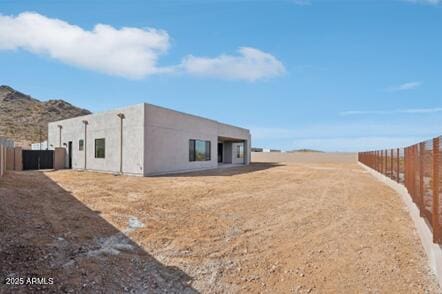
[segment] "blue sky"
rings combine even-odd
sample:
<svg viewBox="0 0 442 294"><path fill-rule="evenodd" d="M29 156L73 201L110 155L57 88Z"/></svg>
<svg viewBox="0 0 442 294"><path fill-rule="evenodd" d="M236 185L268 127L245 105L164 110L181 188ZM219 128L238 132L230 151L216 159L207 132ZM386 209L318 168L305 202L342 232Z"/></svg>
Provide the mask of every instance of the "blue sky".
<svg viewBox="0 0 442 294"><path fill-rule="evenodd" d="M249 128L252 132L254 146L284 149L312 148L328 151L353 151L401 146L442 134L442 40L440 31L442 27L442 3L436 0L396 1L314 1L289 0L271 1L260 0L164 1L39 1L0 1L0 82L41 99L61 98L95 112L143 102L147 102Z"/></svg>

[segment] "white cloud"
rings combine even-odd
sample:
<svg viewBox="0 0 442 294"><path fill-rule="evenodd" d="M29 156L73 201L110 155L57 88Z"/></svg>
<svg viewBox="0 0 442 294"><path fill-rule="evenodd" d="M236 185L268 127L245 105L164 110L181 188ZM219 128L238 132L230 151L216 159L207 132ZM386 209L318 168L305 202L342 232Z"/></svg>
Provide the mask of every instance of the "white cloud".
<svg viewBox="0 0 442 294"><path fill-rule="evenodd" d="M184 58L181 66L183 70L191 74L202 76L208 76L227 79L235 79L253 81L260 79L274 77L284 73L285 69L282 63L272 55L254 48L246 47L242 47L238 49L239 55L235 56L231 55L222 55L213 58L205 57L197 57L190 55Z"/></svg>
<svg viewBox="0 0 442 294"><path fill-rule="evenodd" d="M388 87L386 90L389 92L395 92L402 91L413 90L421 86L422 84L422 82L416 81L412 82L409 82L405 83L395 86Z"/></svg>
<svg viewBox="0 0 442 294"><path fill-rule="evenodd" d="M90 32L79 27L58 19L49 18L38 13L24 12L15 17L4 16L0 15L0 49L22 49L37 54L45 55L69 64L109 74L123 76L131 78L137 78L163 71L155 65L159 55L167 51L169 44L169 36L165 31L148 28L144 29L126 27L118 29L108 25L97 24Z"/></svg>
<svg viewBox="0 0 442 294"><path fill-rule="evenodd" d="M362 133L364 137L385 137L396 136L405 134L412 137L421 136L432 136L441 132L439 125L442 120L439 117L436 122L427 120L419 121L408 121L405 123L401 121L395 122L350 122L344 122L324 124L304 125L297 128L289 128L259 127L249 126L253 139L262 140L297 139L313 138L360 137Z"/></svg>
<svg viewBox="0 0 442 294"><path fill-rule="evenodd" d="M254 48L244 47L239 49L240 56L222 55L216 58L198 57L191 55L184 58L181 64L167 67L161 67L157 65L160 55L166 53L170 45L170 39L167 31L150 28L144 28L124 27L119 29L103 24L96 24L92 30L86 30L80 27L55 18L49 18L41 14L30 12L25 12L15 16L5 16L0 14L0 50L10 50L21 49L36 54L47 56L65 63L79 67L128 78L142 78L149 75L162 73L183 72L197 75L254 81L260 79L276 76L284 72L284 65L273 56Z"/></svg>
<svg viewBox="0 0 442 294"><path fill-rule="evenodd" d="M386 110L369 110L367 111L363 110L359 110L345 111L340 113L340 115L344 116L353 115L367 115L371 114L378 115L399 114L425 114L442 112L442 108L416 108L414 109L408 109Z"/></svg>

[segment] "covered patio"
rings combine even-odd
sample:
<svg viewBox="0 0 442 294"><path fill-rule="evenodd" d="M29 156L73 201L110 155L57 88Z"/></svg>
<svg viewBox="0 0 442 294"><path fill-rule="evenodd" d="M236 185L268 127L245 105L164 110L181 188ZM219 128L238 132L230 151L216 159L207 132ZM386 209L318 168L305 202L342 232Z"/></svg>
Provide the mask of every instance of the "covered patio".
<svg viewBox="0 0 442 294"><path fill-rule="evenodd" d="M218 137L217 151L218 165L220 167L226 167L234 165L241 165L246 163L247 153L247 147L246 140L232 138L226 137Z"/></svg>

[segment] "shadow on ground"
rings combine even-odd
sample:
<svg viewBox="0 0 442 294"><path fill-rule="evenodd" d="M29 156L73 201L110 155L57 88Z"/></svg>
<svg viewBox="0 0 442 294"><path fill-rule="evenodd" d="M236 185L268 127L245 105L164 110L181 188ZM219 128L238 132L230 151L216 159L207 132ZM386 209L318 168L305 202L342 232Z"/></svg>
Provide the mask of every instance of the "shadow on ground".
<svg viewBox="0 0 442 294"><path fill-rule="evenodd" d="M156 176L159 177L199 177L222 176L232 176L260 171L281 166L284 166L284 164L273 162L260 162L258 163L252 163L249 165L243 165L206 170L199 171L171 174Z"/></svg>
<svg viewBox="0 0 442 294"><path fill-rule="evenodd" d="M32 293L36 292L55 293L78 293L82 292L107 293L198 293L191 286L192 278L178 268L164 265L146 252L126 235L131 229L130 225L123 233L100 216L98 212L91 210L41 172L30 171L28 172L12 172L0 179L0 274L1 280L0 293ZM19 284L27 282L27 278L39 278L38 282L34 280L35 285L4 285L8 277ZM50 277L54 280L51 286Z"/></svg>

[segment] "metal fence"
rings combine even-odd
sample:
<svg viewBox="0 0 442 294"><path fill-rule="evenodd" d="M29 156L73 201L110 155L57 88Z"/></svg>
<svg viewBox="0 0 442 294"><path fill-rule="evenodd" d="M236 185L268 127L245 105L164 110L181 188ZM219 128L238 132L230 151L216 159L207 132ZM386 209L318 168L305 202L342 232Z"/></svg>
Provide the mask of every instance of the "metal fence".
<svg viewBox="0 0 442 294"><path fill-rule="evenodd" d="M442 137L439 137L404 148L389 149L376 151L362 152L358 154L359 161L364 164L405 186L410 194L413 201L419 209L421 217L426 219L433 232L433 242L442 244L441 217L442 203L441 199L442 193L442 168L441 164L442 150L441 143Z"/></svg>

